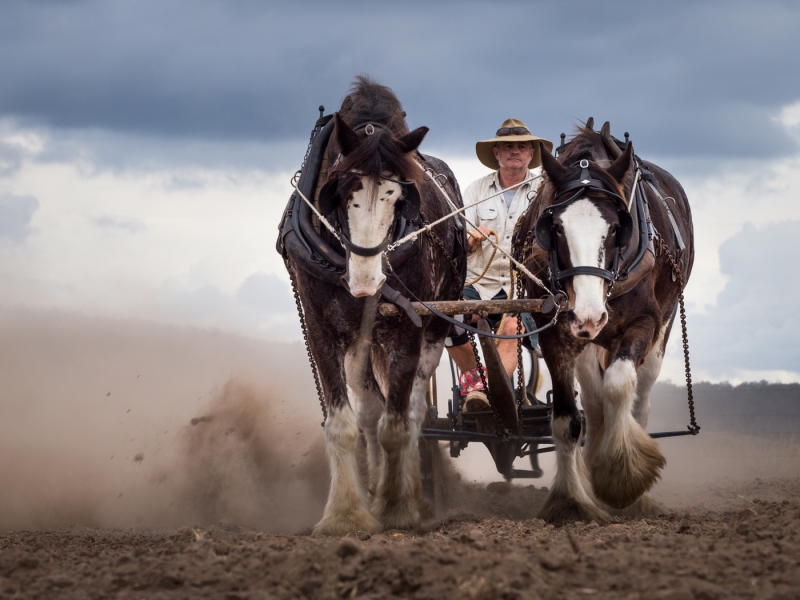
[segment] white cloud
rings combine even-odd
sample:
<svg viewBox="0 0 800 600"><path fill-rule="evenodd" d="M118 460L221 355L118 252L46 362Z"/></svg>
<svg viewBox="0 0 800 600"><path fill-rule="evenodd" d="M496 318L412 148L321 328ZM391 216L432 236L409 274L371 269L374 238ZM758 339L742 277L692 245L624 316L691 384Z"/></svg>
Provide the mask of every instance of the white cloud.
<svg viewBox="0 0 800 600"><path fill-rule="evenodd" d="M778 117L778 121L788 129L792 129L800 125L800 100L794 103L783 107Z"/></svg>
<svg viewBox="0 0 800 600"><path fill-rule="evenodd" d="M263 274L274 288L282 285L284 294L289 297L288 277L274 246L279 219L290 194L290 172L247 168L217 168L168 165L162 168L105 169L73 152L62 160L52 159L50 139L39 136L43 144L16 148L21 159L15 169L0 176L1 235L17 240L15 247L0 247L1 303L44 308L55 308L105 316L144 318L162 322L223 328L260 336L298 337L297 324L278 322L242 303L237 296L243 283L256 274ZM36 138L23 129L0 140L0 148L10 148L10 140Z"/></svg>

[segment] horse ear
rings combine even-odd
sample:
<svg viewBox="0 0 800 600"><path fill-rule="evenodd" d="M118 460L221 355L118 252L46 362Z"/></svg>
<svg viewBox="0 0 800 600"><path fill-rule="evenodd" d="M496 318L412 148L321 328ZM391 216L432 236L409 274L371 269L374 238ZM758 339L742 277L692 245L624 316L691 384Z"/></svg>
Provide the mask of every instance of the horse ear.
<svg viewBox="0 0 800 600"><path fill-rule="evenodd" d="M542 142L538 142L540 149L540 154L542 161L542 165L543 169L547 174L553 183L557 184L565 178L567 174L566 169L560 164L556 158L551 155L549 150Z"/></svg>
<svg viewBox="0 0 800 600"><path fill-rule="evenodd" d="M618 213L619 226L616 235L616 245L619 247L624 247L630 242L633 231L633 220L631 214L626 210L620 210Z"/></svg>
<svg viewBox="0 0 800 600"><path fill-rule="evenodd" d="M399 138L398 143L402 152L405 154L417 149L430 129L428 127L422 126Z"/></svg>
<svg viewBox="0 0 800 600"><path fill-rule="evenodd" d="M335 135L340 147L342 153L345 157L352 151L356 144L356 134L344 120L340 116L338 112L334 113L335 129Z"/></svg>
<svg viewBox="0 0 800 600"><path fill-rule="evenodd" d="M553 227L553 215L549 212L544 212L537 220L535 227L535 235L537 242L542 250L549 252L553 247L553 237L552 233Z"/></svg>
<svg viewBox="0 0 800 600"><path fill-rule="evenodd" d="M338 197L338 177L333 177L326 182L321 189L318 200L319 209L322 214L326 216L333 212L336 208Z"/></svg>
<svg viewBox="0 0 800 600"><path fill-rule="evenodd" d="M631 167L631 160L633 153L632 143L630 141L626 146L625 150L606 171L611 176L622 186Z"/></svg>
<svg viewBox="0 0 800 600"><path fill-rule="evenodd" d="M420 196L416 185L410 185L404 186L404 192L399 209L400 214L408 221L413 221L418 217L420 209Z"/></svg>

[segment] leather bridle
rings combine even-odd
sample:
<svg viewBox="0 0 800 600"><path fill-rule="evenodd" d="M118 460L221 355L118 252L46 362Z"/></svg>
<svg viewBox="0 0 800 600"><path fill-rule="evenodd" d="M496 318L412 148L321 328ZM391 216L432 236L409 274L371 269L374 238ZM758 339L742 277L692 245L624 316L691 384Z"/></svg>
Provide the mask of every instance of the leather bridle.
<svg viewBox="0 0 800 600"><path fill-rule="evenodd" d="M580 176L575 180L562 185L555 191L554 201L572 192L568 198L545 208L537 220L535 227L535 235L540 247L548 252L548 264L552 291L563 290L562 280L577 275L591 275L600 277L609 283L608 294L621 273L619 267L623 249L631 239L633 220L625 200L617 191L608 188L602 181L592 178L589 173L589 161L584 159L579 162L581 170ZM575 201L588 191L601 193L613 199L618 206L620 226L617 232L616 246L610 270L591 266L578 266L560 270L554 232L554 211Z"/></svg>
<svg viewBox="0 0 800 600"><path fill-rule="evenodd" d="M396 211L391 225L388 229L385 237L378 245L371 247L362 247L353 242L340 226L337 232L341 242L350 253L363 257L372 257L383 253L389 245L400 237L405 229L406 222L413 219L406 218L400 211ZM353 126L353 132L364 130L365 135L374 135L377 129L387 129L382 124L370 121ZM379 178L404 186L415 186L414 182L377 174ZM418 197L410 212L419 213L419 200ZM334 163L332 169L338 164L342 157L341 154ZM408 202L405 193L398 201ZM353 175L362 175L356 171L348 171Z"/></svg>

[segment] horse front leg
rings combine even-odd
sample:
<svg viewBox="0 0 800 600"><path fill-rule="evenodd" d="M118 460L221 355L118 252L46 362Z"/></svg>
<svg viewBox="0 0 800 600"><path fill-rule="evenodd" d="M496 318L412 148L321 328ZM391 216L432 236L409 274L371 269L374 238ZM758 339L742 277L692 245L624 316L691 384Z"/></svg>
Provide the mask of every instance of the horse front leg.
<svg viewBox="0 0 800 600"><path fill-rule="evenodd" d="M341 536L361 531L376 533L381 530L381 525L370 513L365 492L360 475L357 453L359 430L356 415L348 398L344 375L344 366L340 354L330 349L335 346L332 339L323 343L318 335L314 341L310 341L316 359L328 404L328 413L325 423L326 452L330 467L331 481L328 498L321 521L312 529L315 535ZM319 352L315 345L325 347L325 352Z"/></svg>
<svg viewBox="0 0 800 600"><path fill-rule="evenodd" d="M420 418L414 417L411 409L411 396L419 363L419 346L407 353L401 348L394 349L395 354L388 359L388 369L382 371L379 381L387 399L386 410L378 424L378 439L384 454L377 490L373 505L373 513L386 529L415 529L420 525L423 513L418 446Z"/></svg>
<svg viewBox="0 0 800 600"><path fill-rule="evenodd" d="M604 424L603 403L602 399L604 359L607 354L605 350L594 344L588 344L577 358L575 374L580 387L580 400L583 408L585 420L585 443L582 451L584 463L588 466L596 452L599 441L602 437Z"/></svg>
<svg viewBox="0 0 800 600"><path fill-rule="evenodd" d="M661 356L649 356L654 350L652 343L655 328L650 319L643 319L627 329L613 361L603 376L603 402L604 424L603 433L590 462L590 469L593 489L600 500L615 508L624 508L638 500L657 480L666 462L656 443L644 430L648 410L644 410L647 399L641 398L637 401L637 392L648 395L660 367ZM634 414L634 407L639 408L636 412L643 423L638 422ZM641 383L637 370L644 368Z"/></svg>
<svg viewBox="0 0 800 600"><path fill-rule="evenodd" d="M588 522L594 520L601 524L610 521L610 516L596 503L582 456L580 444L583 422L575 401L574 382L574 359L568 356L553 356L552 352L545 351L545 357L553 382L552 433L556 450L556 461L557 471L550 491L538 516L546 521L554 523L562 523L579 520ZM542 340L542 348L547 349L546 340Z"/></svg>
<svg viewBox="0 0 800 600"><path fill-rule="evenodd" d="M430 379L439 364L444 347L444 341L441 337L438 341L424 342L422 348L410 398L409 421L410 433L408 455L409 478L413 486L413 495L418 507L422 520L434 517L433 509L423 494L420 468L419 445L421 430L426 418L428 409L427 400L427 392Z"/></svg>
<svg viewBox="0 0 800 600"><path fill-rule="evenodd" d="M385 400L374 378L368 355L358 351L358 343L356 347L350 350L345 357L345 368L347 383L350 394L351 405L355 407L357 415L359 428L364 438L366 454L366 481L369 498L374 498L376 491L383 458L383 453L379 444L377 431L379 420L384 411Z"/></svg>

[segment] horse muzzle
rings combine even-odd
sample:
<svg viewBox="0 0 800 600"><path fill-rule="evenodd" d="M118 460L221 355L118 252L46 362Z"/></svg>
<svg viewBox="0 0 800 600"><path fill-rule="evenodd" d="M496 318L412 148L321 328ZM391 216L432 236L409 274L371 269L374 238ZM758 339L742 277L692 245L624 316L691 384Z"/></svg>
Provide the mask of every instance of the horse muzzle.
<svg viewBox="0 0 800 600"><path fill-rule="evenodd" d="M374 296L380 289L386 280L386 276L383 271L383 265L381 256L369 257L359 257L348 253L347 268L341 279L341 285L355 298Z"/></svg>
<svg viewBox="0 0 800 600"><path fill-rule="evenodd" d="M574 336L580 339L586 339L590 340L594 339L608 322L608 311L604 310L599 313L595 312L591 312L587 314L579 314L574 311L570 311L567 316L571 331Z"/></svg>

